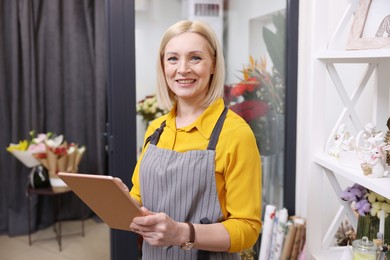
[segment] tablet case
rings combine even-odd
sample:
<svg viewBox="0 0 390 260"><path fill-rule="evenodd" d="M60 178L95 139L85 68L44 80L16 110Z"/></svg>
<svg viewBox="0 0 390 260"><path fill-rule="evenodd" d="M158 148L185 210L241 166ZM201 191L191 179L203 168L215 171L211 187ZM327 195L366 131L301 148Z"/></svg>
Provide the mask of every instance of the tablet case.
<svg viewBox="0 0 390 260"><path fill-rule="evenodd" d="M131 197L128 191L124 189L122 181L118 178L110 176L104 175L73 173L69 173L59 172L58 175L80 199L86 203L92 211L94 211L110 228L130 231L130 224L135 216L142 216L142 211L135 201Z"/></svg>

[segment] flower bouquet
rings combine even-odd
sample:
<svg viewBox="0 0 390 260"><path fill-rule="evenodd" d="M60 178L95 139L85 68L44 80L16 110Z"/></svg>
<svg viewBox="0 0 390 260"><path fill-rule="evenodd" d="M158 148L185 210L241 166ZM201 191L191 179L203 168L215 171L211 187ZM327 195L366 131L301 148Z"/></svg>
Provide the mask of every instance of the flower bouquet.
<svg viewBox="0 0 390 260"><path fill-rule="evenodd" d="M29 150L28 149L29 143L27 140L23 140L16 144L12 143L8 146L6 150L12 154L21 162L27 167L30 168L40 165L40 163L33 155L33 151Z"/></svg>
<svg viewBox="0 0 390 260"><path fill-rule="evenodd" d="M10 143L6 150L11 153L21 162L27 167L31 168L40 165L44 166L49 172L50 177L57 177L57 173L61 171L66 172L77 172L79 164L87 147L83 146L79 148L77 144L73 143L68 144L63 135L56 135L52 132L36 134L36 131L30 131L29 139L21 140L18 144Z"/></svg>
<svg viewBox="0 0 390 260"><path fill-rule="evenodd" d="M149 122L159 117L168 112L168 111L165 110L159 107L156 95L148 95L143 99L137 102L136 107L136 111L138 115L142 116L143 121L146 123L146 127L149 123Z"/></svg>
<svg viewBox="0 0 390 260"><path fill-rule="evenodd" d="M277 12L272 18L274 30L271 30L265 26L262 28L264 42L266 46L267 53L272 65L271 69L267 69L267 58L262 58L258 61L251 56L249 58L249 64L245 65L241 71L240 83L225 87L225 100L229 107L244 118L251 127L256 137L261 155L274 155L279 154L283 151L284 145L285 97L285 47L286 43L285 30L285 14L282 12Z"/></svg>
<svg viewBox="0 0 390 260"><path fill-rule="evenodd" d="M283 134L284 126L284 105L285 91L283 81L278 73L271 74L267 70L267 61L264 57L259 61L254 60L251 55L249 65L243 68L241 81L237 84L225 87L225 100L231 109L243 118L251 127L257 139L260 152L263 155L274 154L283 149L283 143L279 142L282 137L277 134Z"/></svg>

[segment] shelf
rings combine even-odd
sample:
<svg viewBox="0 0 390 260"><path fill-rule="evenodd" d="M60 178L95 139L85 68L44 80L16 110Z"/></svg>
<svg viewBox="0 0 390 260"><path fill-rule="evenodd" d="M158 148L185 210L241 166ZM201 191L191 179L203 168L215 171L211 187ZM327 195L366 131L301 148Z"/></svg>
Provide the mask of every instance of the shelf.
<svg viewBox="0 0 390 260"><path fill-rule="evenodd" d="M390 49L378 49L374 50L353 50L349 51L345 50L324 50L317 52L316 58L323 61L327 62L338 63L378 63L382 61L390 59Z"/></svg>
<svg viewBox="0 0 390 260"><path fill-rule="evenodd" d="M297 147L301 151L306 151L315 157L309 159L307 168L301 167L311 175L308 179L307 210L307 224L308 258L320 260L335 259L352 259L352 255L345 257L350 252L347 247L334 247L334 239L340 225L346 218L356 231L357 223L356 213L351 209L351 202L340 200L340 194L344 188L341 184L356 183L387 198L390 198L390 177L376 178L365 176L353 154L342 154L341 160L331 156L323 149L328 146L341 124L345 124L356 130L363 129L367 119L375 123L379 130L383 130L389 115L390 48L359 50L346 50L344 42L355 27L355 13L371 0L354 1L348 0L344 4L336 0L327 1L315 0L305 0L302 6L310 3L310 12L303 13L310 27L308 35L302 34L304 44L300 51L306 52L305 46L312 49L302 57L308 54L307 65L303 63L302 75L308 73L307 78L303 78L301 98L303 102L302 112L301 137L304 141ZM337 204L337 208L325 209L323 204L317 201L327 200L330 192L339 199L330 198L328 203ZM333 99L341 100L341 104L330 109L326 106L332 105ZM307 158L303 156L299 159L302 165L306 164ZM334 23L336 17L340 18L338 24ZM363 105L365 99L373 101ZM331 133L326 129L332 129Z"/></svg>
<svg viewBox="0 0 390 260"><path fill-rule="evenodd" d="M363 186L370 190L374 191L379 194L387 198L390 198L390 177L378 178L371 178L363 175L362 171L340 165L339 161L335 158L328 155L324 153L317 155L315 155L314 162L323 167L328 169L338 175L350 180Z"/></svg>
<svg viewBox="0 0 390 260"><path fill-rule="evenodd" d="M348 251L345 250L352 250L351 246L347 247L349 248L342 246L344 247L333 247L318 253L313 253L312 255L312 259L320 260L339 259L349 259L348 255L352 256L352 252L350 255Z"/></svg>

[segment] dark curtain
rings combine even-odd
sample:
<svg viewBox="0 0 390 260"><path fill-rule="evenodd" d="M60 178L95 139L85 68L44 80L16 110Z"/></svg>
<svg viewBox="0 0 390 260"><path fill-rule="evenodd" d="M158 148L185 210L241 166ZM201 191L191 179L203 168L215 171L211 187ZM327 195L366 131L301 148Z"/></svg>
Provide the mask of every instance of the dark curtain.
<svg viewBox="0 0 390 260"><path fill-rule="evenodd" d="M105 0L0 0L0 233L15 235L27 233L27 202L25 192L27 177L30 171L5 150L9 143L15 143L28 137L29 131L33 129L39 132L52 132L64 135L65 139L88 147L79 168L81 172L102 174L106 172L105 130L106 124L106 90L107 82ZM52 204L49 198L34 198L32 202L33 208L33 228L37 229L52 224ZM61 218L80 218L79 201L72 193L73 197L65 198L60 214Z"/></svg>

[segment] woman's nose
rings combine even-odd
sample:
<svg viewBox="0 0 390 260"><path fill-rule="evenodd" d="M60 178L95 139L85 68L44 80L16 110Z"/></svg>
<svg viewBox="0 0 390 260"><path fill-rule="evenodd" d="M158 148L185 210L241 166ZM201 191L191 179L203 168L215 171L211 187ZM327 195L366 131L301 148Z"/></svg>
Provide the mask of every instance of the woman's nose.
<svg viewBox="0 0 390 260"><path fill-rule="evenodd" d="M186 62L180 62L178 69L178 72L181 74L186 74L190 72L191 71L190 68L189 64Z"/></svg>

